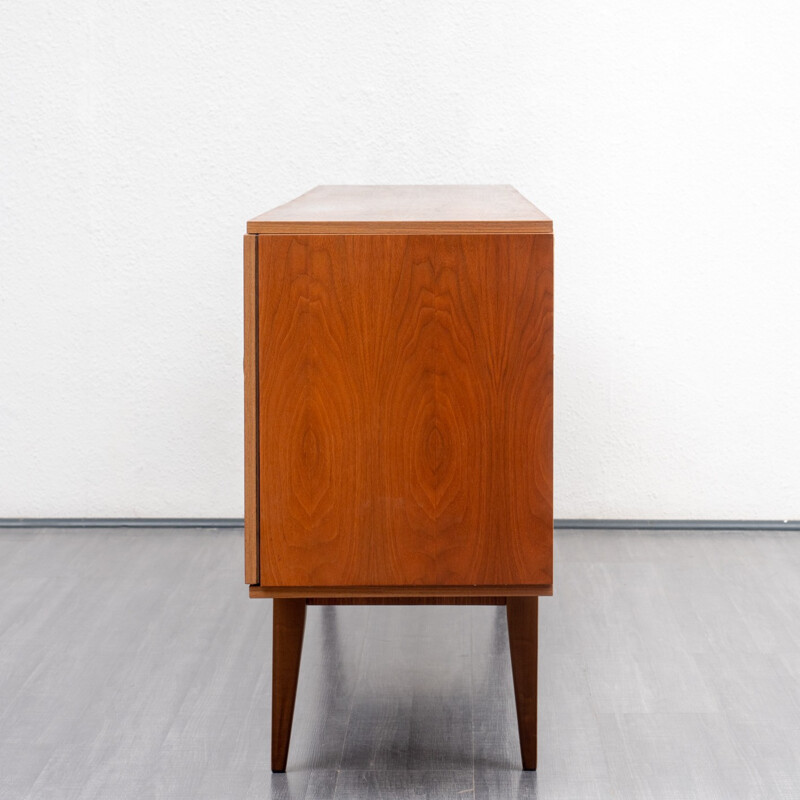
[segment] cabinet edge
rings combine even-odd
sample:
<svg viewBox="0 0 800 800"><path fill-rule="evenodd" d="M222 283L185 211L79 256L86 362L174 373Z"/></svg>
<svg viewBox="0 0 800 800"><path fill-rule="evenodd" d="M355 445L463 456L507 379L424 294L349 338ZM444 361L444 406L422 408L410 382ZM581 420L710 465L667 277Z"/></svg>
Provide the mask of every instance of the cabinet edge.
<svg viewBox="0 0 800 800"><path fill-rule="evenodd" d="M258 236L247 233L244 237L243 282L244 351L243 355L244 383L244 457L245 494L244 498L245 582L249 584L258 584L260 580L259 484L258 376Z"/></svg>
<svg viewBox="0 0 800 800"><path fill-rule="evenodd" d="M553 596L553 584L531 584L533 585L483 586L319 586L314 587L302 586L272 586L250 585L250 598L340 598L423 597L427 598L444 597L495 597L518 596Z"/></svg>

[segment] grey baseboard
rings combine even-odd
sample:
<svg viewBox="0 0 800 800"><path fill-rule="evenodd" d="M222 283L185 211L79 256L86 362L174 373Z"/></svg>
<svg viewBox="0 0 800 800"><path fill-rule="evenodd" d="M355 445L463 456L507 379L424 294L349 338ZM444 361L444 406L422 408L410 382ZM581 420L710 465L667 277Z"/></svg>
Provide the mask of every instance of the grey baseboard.
<svg viewBox="0 0 800 800"><path fill-rule="evenodd" d="M655 520L633 519L556 519L554 525L555 529L630 530L652 531L661 530L773 531L777 530L800 531L800 520ZM0 518L0 528L134 528L239 529L243 527L243 520L239 518Z"/></svg>
<svg viewBox="0 0 800 800"><path fill-rule="evenodd" d="M237 518L0 518L0 528L158 528L192 528L229 529L243 528L243 518Z"/></svg>
<svg viewBox="0 0 800 800"><path fill-rule="evenodd" d="M680 520L606 519L557 519L554 525L556 529L632 530L650 531L655 530L665 530L732 531L736 530L763 531L785 530L800 531L800 520Z"/></svg>

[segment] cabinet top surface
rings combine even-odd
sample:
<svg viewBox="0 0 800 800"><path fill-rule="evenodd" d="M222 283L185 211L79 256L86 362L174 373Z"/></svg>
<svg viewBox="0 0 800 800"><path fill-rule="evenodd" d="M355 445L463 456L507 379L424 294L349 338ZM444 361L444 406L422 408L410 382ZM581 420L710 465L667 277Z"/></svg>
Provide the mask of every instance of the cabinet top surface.
<svg viewBox="0 0 800 800"><path fill-rule="evenodd" d="M510 185L451 185L341 186L325 185L316 188L247 222L247 232L251 234L354 233L392 234L433 233L552 233L552 221Z"/></svg>

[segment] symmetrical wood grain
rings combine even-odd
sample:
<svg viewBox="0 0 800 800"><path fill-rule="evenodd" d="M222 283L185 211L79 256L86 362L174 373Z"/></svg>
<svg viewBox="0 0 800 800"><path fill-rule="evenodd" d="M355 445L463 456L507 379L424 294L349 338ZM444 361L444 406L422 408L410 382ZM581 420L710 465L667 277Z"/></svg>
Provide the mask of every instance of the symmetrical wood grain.
<svg viewBox="0 0 800 800"><path fill-rule="evenodd" d="M389 236L358 235L258 236L259 361L260 581L262 593L273 587L530 587L532 593L547 593L552 577L552 235Z"/></svg>
<svg viewBox="0 0 800 800"><path fill-rule="evenodd" d="M258 356L257 301L258 296L257 237L252 235L244 235L244 445L245 461L244 465L245 485L244 513L245 555L245 581L250 584L259 584L259 567L258 452Z"/></svg>
<svg viewBox="0 0 800 800"><path fill-rule="evenodd" d="M537 763L538 634L538 597L508 597L506 606L511 660L523 769L535 771Z"/></svg>
<svg viewBox="0 0 800 800"><path fill-rule="evenodd" d="M291 234L391 234L552 233L552 221L511 186L424 186L319 186L290 202L250 220L247 225L248 233Z"/></svg>

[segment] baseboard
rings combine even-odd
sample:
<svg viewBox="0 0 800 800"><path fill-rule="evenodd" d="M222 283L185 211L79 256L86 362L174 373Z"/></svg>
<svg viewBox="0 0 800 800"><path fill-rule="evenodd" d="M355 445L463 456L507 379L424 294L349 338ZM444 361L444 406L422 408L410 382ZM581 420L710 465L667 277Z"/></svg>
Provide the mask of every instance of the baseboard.
<svg viewBox="0 0 800 800"><path fill-rule="evenodd" d="M162 528L190 528L229 529L243 528L243 518L237 518L0 518L0 528Z"/></svg>
<svg viewBox="0 0 800 800"><path fill-rule="evenodd" d="M777 530L800 531L800 520L657 520L635 519L556 519L554 525L555 529L630 530L652 531L663 530L772 531ZM133 528L240 529L244 526L242 518L0 518L0 528Z"/></svg>
<svg viewBox="0 0 800 800"><path fill-rule="evenodd" d="M557 529L636 530L648 531L665 530L734 531L738 530L751 531L768 531L781 530L800 531L800 520L657 520L635 519L557 519L554 526Z"/></svg>

